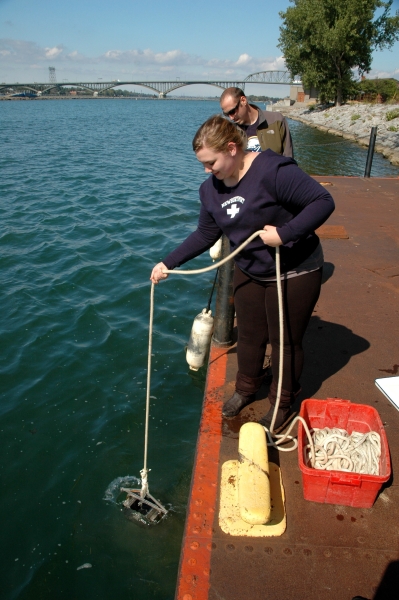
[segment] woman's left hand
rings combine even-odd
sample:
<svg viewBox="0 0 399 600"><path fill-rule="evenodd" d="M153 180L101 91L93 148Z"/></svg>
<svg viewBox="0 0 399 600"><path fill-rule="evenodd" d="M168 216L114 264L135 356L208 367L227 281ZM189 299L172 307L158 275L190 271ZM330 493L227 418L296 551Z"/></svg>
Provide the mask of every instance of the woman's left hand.
<svg viewBox="0 0 399 600"><path fill-rule="evenodd" d="M282 241L277 232L277 228L273 226L269 225L265 225L263 229L264 229L264 233L260 234L260 236L262 240L265 244L270 246L272 247L276 247L282 245Z"/></svg>

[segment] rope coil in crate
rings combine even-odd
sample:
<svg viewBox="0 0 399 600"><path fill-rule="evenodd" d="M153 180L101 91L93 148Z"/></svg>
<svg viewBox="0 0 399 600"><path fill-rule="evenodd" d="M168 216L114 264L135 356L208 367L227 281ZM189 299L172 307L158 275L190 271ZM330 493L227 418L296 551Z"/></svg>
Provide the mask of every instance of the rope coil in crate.
<svg viewBox="0 0 399 600"><path fill-rule="evenodd" d="M337 428L326 428L322 429L313 428L312 436L314 444L314 454L309 444L305 449L308 453L308 457L314 468L325 470L335 470L373 475L379 475L379 466L381 454L381 442L380 435L376 432L372 431L365 433L353 432L350 434L345 430Z"/></svg>

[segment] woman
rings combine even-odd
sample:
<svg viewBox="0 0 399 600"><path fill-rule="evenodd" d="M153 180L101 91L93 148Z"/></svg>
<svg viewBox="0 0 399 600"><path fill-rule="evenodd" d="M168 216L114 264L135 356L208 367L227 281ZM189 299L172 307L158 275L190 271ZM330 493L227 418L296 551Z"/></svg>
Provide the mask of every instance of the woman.
<svg viewBox="0 0 399 600"><path fill-rule="evenodd" d="M193 141L193 148L197 158L211 175L200 187L201 207L197 229L178 247L153 269L150 280L154 283L166 278L165 269L171 270L209 249L223 233L228 237L232 251L256 231L263 229L261 236L256 238L235 257L234 298L238 331L237 353L238 365L235 394L224 404L222 411L225 417L234 417L254 399L264 377L263 364L267 342L271 344L273 377L268 397L272 408L259 422L270 429L276 397L279 363L279 330L275 259L275 247L280 246L281 275L284 309L284 354L282 392L274 430L281 430L291 413L291 407L300 390L299 379L303 366L302 339L320 292L323 260L321 245L314 231L327 219L334 209L334 202L330 194L310 177L300 170L293 159L278 155L269 149L261 153L246 152L246 135L232 123L217 114L207 120L198 130Z"/></svg>

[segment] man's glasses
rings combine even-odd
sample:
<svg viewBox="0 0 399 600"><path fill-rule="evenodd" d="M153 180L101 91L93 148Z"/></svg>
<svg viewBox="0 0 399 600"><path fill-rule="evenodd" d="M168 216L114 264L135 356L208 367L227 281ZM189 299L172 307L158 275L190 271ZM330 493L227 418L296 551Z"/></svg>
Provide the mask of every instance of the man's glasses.
<svg viewBox="0 0 399 600"><path fill-rule="evenodd" d="M237 111L240 104L241 98L241 96L238 102L234 108L228 111L222 111L224 116L228 117L232 117Z"/></svg>

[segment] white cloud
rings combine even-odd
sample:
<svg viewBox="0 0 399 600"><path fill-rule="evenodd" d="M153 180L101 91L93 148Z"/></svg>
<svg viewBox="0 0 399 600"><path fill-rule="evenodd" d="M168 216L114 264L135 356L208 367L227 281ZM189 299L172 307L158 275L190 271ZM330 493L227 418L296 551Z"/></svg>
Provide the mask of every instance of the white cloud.
<svg viewBox="0 0 399 600"><path fill-rule="evenodd" d="M90 63L95 62L91 59L87 59L84 55L80 54L77 50L74 51L69 53L65 55L65 58L75 62L77 61L90 62Z"/></svg>
<svg viewBox="0 0 399 600"><path fill-rule="evenodd" d="M57 47L49 48L45 48L45 54L46 58L50 58L51 59L55 58L60 55L63 51L63 48L61 47L55 46Z"/></svg>
<svg viewBox="0 0 399 600"><path fill-rule="evenodd" d="M36 61L54 59L60 56L63 51L63 46L59 45L51 48L47 46L43 48L36 44L37 43L22 40L4 39L0 39L0 56L9 56L13 63L27 64L27 65L31 64L32 60ZM12 63L8 61L10 65Z"/></svg>
<svg viewBox="0 0 399 600"><path fill-rule="evenodd" d="M373 69L365 76L369 79L376 78L395 78L397 79L399 75L399 68L397 68L389 72L376 69Z"/></svg>
<svg viewBox="0 0 399 600"><path fill-rule="evenodd" d="M105 58L110 59L118 59L122 53L120 52L122 51L107 51L104 55Z"/></svg>
<svg viewBox="0 0 399 600"><path fill-rule="evenodd" d="M149 49L142 50L138 49L124 51L118 50L109 50L99 57L99 60L103 59L123 63L132 63L138 65L144 64L147 65L161 65L168 64L173 66L198 64L204 62L202 59L185 53L177 49L172 50L165 52L160 52L156 53Z"/></svg>
<svg viewBox="0 0 399 600"><path fill-rule="evenodd" d="M245 53L240 55L236 63L237 66L245 65L249 63L252 59L252 57Z"/></svg>

